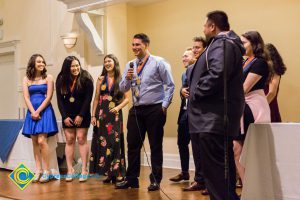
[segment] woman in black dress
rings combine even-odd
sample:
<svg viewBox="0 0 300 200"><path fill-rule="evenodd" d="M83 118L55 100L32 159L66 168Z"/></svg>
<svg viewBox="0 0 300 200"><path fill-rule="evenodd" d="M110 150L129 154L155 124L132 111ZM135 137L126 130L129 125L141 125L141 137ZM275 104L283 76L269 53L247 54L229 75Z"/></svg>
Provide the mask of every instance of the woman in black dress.
<svg viewBox="0 0 300 200"><path fill-rule="evenodd" d="M241 126L241 133L238 138L234 139L234 147L235 161L237 169L242 181L244 177L245 169L239 162L242 150L248 127L249 127L250 123L266 123L270 122L270 111L268 103L266 97L264 93L264 87L268 81L269 75L269 69L272 65L268 54L265 48L264 42L259 32L255 31L249 31L241 35L241 39L246 50L245 56L246 58L243 65L243 77L244 81L243 85L245 97L245 106L243 118Z"/></svg>
<svg viewBox="0 0 300 200"><path fill-rule="evenodd" d="M90 108L90 104L92 99L93 91L93 80L91 76L87 71L82 69L79 60L74 56L68 56L64 61L60 72L57 78L56 82L56 86L57 100L59 109L62 116L62 122L64 131L66 138L66 146L65 151L68 171L67 174L66 181L72 181L73 179L74 170L72 166L72 163L74 155L74 150L76 137L79 145L79 150L82 161L82 170L81 175L79 179L82 182L87 180L88 173L87 168L88 151L87 136L87 132L90 125L91 117Z"/></svg>
<svg viewBox="0 0 300 200"><path fill-rule="evenodd" d="M118 60L114 55L110 54L104 57L104 65L102 73L99 77L96 84L96 89L92 111L92 118L91 122L94 127L90 160L90 173L96 173L102 175L107 175L107 178L102 182L107 183L121 181L125 175L125 161L124 142L123 127L122 108L127 105L129 101L129 97L128 93L123 94L123 93L119 91L120 73L120 69Z"/></svg>

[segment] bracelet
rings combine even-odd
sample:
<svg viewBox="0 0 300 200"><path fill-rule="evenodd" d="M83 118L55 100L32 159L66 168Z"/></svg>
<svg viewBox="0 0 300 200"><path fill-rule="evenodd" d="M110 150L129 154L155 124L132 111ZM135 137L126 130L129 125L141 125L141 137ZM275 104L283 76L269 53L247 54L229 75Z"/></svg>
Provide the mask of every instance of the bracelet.
<svg viewBox="0 0 300 200"><path fill-rule="evenodd" d="M96 116L91 116L92 118Z"/></svg>

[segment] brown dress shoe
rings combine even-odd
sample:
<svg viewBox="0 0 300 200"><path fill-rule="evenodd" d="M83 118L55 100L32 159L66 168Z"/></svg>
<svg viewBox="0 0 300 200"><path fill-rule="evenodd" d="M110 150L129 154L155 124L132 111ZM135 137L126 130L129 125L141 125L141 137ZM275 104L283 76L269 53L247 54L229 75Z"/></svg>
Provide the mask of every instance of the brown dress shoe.
<svg viewBox="0 0 300 200"><path fill-rule="evenodd" d="M169 179L171 181L175 182L179 182L183 180L189 180L190 176L189 177L189 173L181 173Z"/></svg>
<svg viewBox="0 0 300 200"><path fill-rule="evenodd" d="M183 191L198 191L202 190L206 188L204 183L199 183L195 181L191 183L191 185L185 188L183 188Z"/></svg>

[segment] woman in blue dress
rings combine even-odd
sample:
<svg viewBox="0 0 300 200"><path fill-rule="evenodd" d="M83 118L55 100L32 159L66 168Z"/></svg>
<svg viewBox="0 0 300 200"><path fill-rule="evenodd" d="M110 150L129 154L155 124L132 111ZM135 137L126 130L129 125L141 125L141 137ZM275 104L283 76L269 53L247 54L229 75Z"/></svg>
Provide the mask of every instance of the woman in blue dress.
<svg viewBox="0 0 300 200"><path fill-rule="evenodd" d="M36 170L35 177L33 182L49 182L49 147L47 141L47 137L55 135L58 131L56 120L53 109L51 103L51 97L52 99L54 85L52 76L46 73L47 71L45 67L46 65L44 58L39 54L35 54L30 57L27 67L26 74L23 80L23 94L26 105L28 109L25 120L23 128L23 135L32 139L35 162L36 166Z"/></svg>

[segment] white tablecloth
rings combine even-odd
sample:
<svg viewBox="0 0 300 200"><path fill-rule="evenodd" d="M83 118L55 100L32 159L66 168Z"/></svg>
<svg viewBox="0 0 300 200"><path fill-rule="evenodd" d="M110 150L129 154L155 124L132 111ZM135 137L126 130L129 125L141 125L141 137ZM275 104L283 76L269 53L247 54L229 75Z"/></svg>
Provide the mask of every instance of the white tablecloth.
<svg viewBox="0 0 300 200"><path fill-rule="evenodd" d="M33 149L32 140L22 135L22 131L21 129L12 149L6 162L4 163L0 160L0 168L8 169L12 170L16 167L22 162L29 168L34 172L36 170L34 157L33 153ZM51 173L57 178L59 173L59 169L57 160L57 156L62 158L64 154L64 145L57 149L59 143L65 143L66 141L65 136L63 130L61 121L57 121L58 127L58 133L54 136L48 138L49 150L50 150L49 154L50 154L49 158ZM92 138L93 128L90 126L87 137L89 145ZM75 153L75 159L76 161L80 158L78 150L78 145L76 142Z"/></svg>
<svg viewBox="0 0 300 200"><path fill-rule="evenodd" d="M244 165L246 170L245 175L244 186L242 192L242 200L300 200L300 123L275 123L271 124L250 124L242 153L241 160L242 165Z"/></svg>
<svg viewBox="0 0 300 200"><path fill-rule="evenodd" d="M31 138L28 138L23 135L22 134L22 128L12 148L12 149L6 162L4 164L0 159L0 168L3 168L12 170L15 168L22 162L30 169L34 172L36 171L35 161L34 158L33 151L33 147ZM57 141L55 136L48 138L49 150L49 155L50 168L51 172L54 176L59 174L59 170L57 160L56 148L57 146Z"/></svg>

